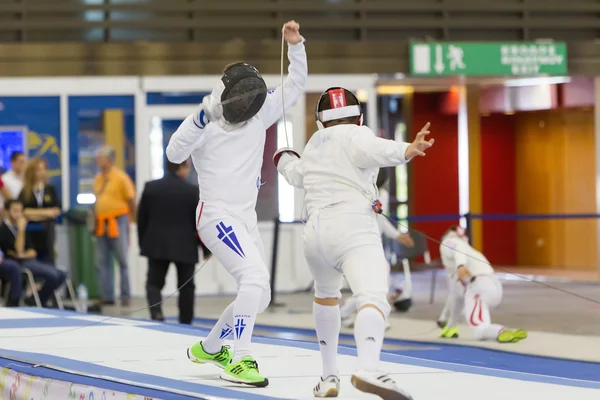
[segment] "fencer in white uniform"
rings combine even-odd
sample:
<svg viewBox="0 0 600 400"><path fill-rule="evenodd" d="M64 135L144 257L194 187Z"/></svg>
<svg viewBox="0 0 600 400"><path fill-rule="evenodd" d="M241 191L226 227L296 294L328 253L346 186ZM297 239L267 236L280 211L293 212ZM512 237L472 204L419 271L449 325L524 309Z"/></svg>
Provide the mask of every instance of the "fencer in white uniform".
<svg viewBox="0 0 600 400"><path fill-rule="evenodd" d="M263 103L251 102L261 90L252 89L252 85L260 89L264 82L254 67L240 62L228 68L210 96L205 97L199 110L185 120L171 138L166 151L167 158L174 163L180 163L191 157L198 176L200 199L197 211L197 228L199 237L237 282L238 290L236 298L225 310L217 323L205 339L188 349L188 358L197 363L211 363L225 369L220 378L231 381L256 386L267 386L268 380L259 374L257 365L250 352L250 343L256 315L264 311L270 302L269 272L265 263L263 244L259 233L255 208L260 187L266 131L282 117L282 102L284 97L286 109L293 106L304 93L307 80L307 58L303 38L299 32L299 25L292 20L284 25L283 35L288 44L289 72L284 84L267 93L265 85ZM230 334L234 341L233 355L223 343ZM245 113L237 123L230 122ZM241 111L229 106L237 105Z"/></svg>
<svg viewBox="0 0 600 400"><path fill-rule="evenodd" d="M493 268L485 256L470 245L464 230L460 227L453 226L443 236L440 246L441 259L448 275L449 289L449 294L447 303L449 316L447 324L442 331L441 336L445 338L458 338L457 322L461 315L465 318L472 331L473 338L477 340L496 340L501 343L516 342L527 337L527 332L519 329L515 330L508 329L501 325L492 323L489 310L498 306L502 300L503 291L501 283L495 274Z"/></svg>
<svg viewBox="0 0 600 400"><path fill-rule="evenodd" d="M381 175L384 170L380 170L379 176L377 182L377 187L379 191L378 198L381 203L382 214L377 215L377 223L382 236L388 239L396 241L403 246L408 247L414 246L414 242L408 233L401 233L390 221L385 215L387 212L387 207L389 203L389 194L382 186L388 181ZM340 312L342 320L342 325L346 327L352 327L354 324L354 317L357 311L357 296L349 296L340 308ZM388 301L391 303L399 299L403 292L399 287L392 287L388 294ZM391 266L387 261L388 277L388 286L392 286L392 280L390 275ZM388 318L386 318L385 329L389 329L391 325Z"/></svg>
<svg viewBox="0 0 600 400"><path fill-rule="evenodd" d="M305 206L308 218L304 231L304 251L314 282L315 294L313 306L313 315L323 363L322 379L312 391L316 397L336 397L339 391L339 374L336 359L341 321L338 301L344 276L357 300L358 312L354 328L359 367L350 380L359 390L378 395L385 399L410 399L387 374L379 372L379 361L384 335L385 318L389 315L390 307L386 297L388 290L388 270L377 222L377 215L373 209L377 199L376 179L380 167L393 166L405 163L432 145L434 140L425 141L428 125L411 144L377 138L371 129L363 125L359 100L350 92L341 88L330 88L320 96L315 112L319 130L312 135L304 150L302 158L293 149L285 148L277 151L273 159L278 170L291 185L305 190Z"/></svg>

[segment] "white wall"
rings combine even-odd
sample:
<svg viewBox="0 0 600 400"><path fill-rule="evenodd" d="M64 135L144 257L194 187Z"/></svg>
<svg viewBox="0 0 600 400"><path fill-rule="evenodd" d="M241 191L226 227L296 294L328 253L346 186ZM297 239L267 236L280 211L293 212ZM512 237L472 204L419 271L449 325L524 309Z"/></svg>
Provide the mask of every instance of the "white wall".
<svg viewBox="0 0 600 400"><path fill-rule="evenodd" d="M31 96L50 95L61 96L61 140L62 198L65 209L69 208L69 144L68 97L72 95L133 95L135 99L135 122L136 188L139 197L146 181L150 179L150 143L149 138L150 120L154 115L172 118L184 118L194 109L193 105L185 106L147 106L145 93L161 91L177 92L210 91L220 76L164 76L160 77L128 77L0 78L0 96ZM302 224L282 224L280 233L277 280L276 284L277 290L285 292L303 290L310 286L311 280L303 255L302 242ZM360 89L366 90L370 99L376 99L376 75L310 75L307 84L307 92L321 92L332 86L341 86L354 91ZM209 294L236 293L235 283L215 259L211 259L195 276L196 294ZM129 258L130 266L130 279L133 296L145 296L145 286L147 266L146 258L140 257L136 239L131 241ZM295 147L302 152L306 135L305 114L305 98L301 98L296 105L289 110L287 118L293 125ZM267 267L271 266L273 222L259 223L265 249ZM58 245L60 249L59 262L64 265L68 262L66 231L59 229ZM377 132L376 101L368 101L369 126ZM169 295L176 290L176 276L173 268L168 275L164 294ZM295 217L300 218L302 207L302 191L295 190ZM281 83L281 75L265 75L264 79L271 89ZM138 228L132 223L131 230L132 238L136 238ZM115 288L118 288L118 274L116 274Z"/></svg>

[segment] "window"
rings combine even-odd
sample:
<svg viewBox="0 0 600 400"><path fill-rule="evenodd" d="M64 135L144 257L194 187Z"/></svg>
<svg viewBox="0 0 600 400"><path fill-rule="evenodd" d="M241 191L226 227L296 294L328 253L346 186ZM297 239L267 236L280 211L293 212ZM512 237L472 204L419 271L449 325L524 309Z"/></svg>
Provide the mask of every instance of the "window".
<svg viewBox="0 0 600 400"><path fill-rule="evenodd" d="M279 217L282 222L291 222L295 220L294 187L288 184L284 177L280 174L278 174L278 197ZM288 147L287 140L289 140L290 146L293 142L293 128L292 124L288 119L285 124L282 119L277 125L277 148ZM286 139L286 134L289 137Z"/></svg>

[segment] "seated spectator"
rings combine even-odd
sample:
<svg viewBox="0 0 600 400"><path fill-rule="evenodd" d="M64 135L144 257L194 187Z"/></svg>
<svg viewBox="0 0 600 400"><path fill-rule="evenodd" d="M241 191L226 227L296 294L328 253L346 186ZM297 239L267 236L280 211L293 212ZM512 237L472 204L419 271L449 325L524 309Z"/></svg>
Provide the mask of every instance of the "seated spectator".
<svg viewBox="0 0 600 400"><path fill-rule="evenodd" d="M0 248L8 259L13 260L18 262L22 268L30 269L35 279L40 279L44 281L43 285L39 293L40 300L43 306L45 306L55 290L59 288L66 280L66 274L53 266L36 260L37 253L34 249L31 240L25 231L27 225L27 221L23 214L23 204L18 200L10 200L5 204L6 212L6 218L0 228ZM34 305L33 298L29 298L24 300L27 305Z"/></svg>
<svg viewBox="0 0 600 400"><path fill-rule="evenodd" d="M5 259L2 251L0 249L0 278L4 286L7 282L10 286L10 290L6 306L10 307L14 307L18 306L22 293L23 286L21 269L18 262L10 259ZM6 286L3 288L6 289Z"/></svg>
<svg viewBox="0 0 600 400"><path fill-rule="evenodd" d="M24 186L24 175L26 164L26 159L24 153L19 151L14 151L10 157L11 169L8 171L2 174L2 179L7 190L8 190L11 199L17 199Z"/></svg>
<svg viewBox="0 0 600 400"><path fill-rule="evenodd" d="M48 183L47 168L47 163L44 159L38 158L32 158L25 169L24 186L18 198L22 203L24 207L24 214L28 221L32 222L28 228L28 232L33 246L37 253L37 259L42 262L55 265L55 220L61 213L61 206L54 186Z"/></svg>

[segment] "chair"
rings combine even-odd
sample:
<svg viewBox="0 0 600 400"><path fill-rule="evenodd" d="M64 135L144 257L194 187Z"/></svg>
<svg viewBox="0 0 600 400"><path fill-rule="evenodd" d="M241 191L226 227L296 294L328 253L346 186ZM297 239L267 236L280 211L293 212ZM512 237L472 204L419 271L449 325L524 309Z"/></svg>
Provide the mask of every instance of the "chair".
<svg viewBox="0 0 600 400"><path fill-rule="evenodd" d="M414 269L418 269L421 267L432 270L430 294L430 299L429 304L433 304L435 295L435 290L438 268L440 264L439 262L432 262L430 253L428 249L427 237L420 232L410 231L409 234L414 243L414 247L409 247L401 246L402 250L402 269L405 275L406 287L403 289L412 295L412 290L411 267ZM424 259L424 263L420 263L410 262L421 255ZM391 270L399 270L395 265Z"/></svg>
<svg viewBox="0 0 600 400"><path fill-rule="evenodd" d="M22 268L22 273L27 277L29 285L30 285L35 302L37 307L41 309L42 306L37 289L35 280L33 274L30 270L26 268Z"/></svg>
<svg viewBox="0 0 600 400"><path fill-rule="evenodd" d="M31 288L34 299L37 307L41 308L42 306L37 289L35 280L33 275L31 271L26 268L22 268L22 272L27 276L28 282ZM65 282L70 297L76 311L79 312L81 309L76 297L74 288L71 280L67 279ZM54 293L55 300L58 308L64 311L64 305L62 301L62 297L58 288Z"/></svg>
<svg viewBox="0 0 600 400"><path fill-rule="evenodd" d="M65 284L70 298L76 311L79 312L81 311L81 304L79 304L73 284L71 279L66 279ZM55 291L55 296L60 296L57 289L56 293ZM64 307L59 306L59 308L64 309ZM57 305L59 300L57 298ZM62 306L62 302L61 300L61 304Z"/></svg>

